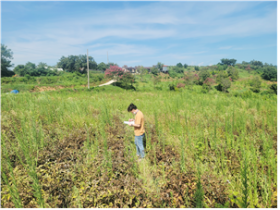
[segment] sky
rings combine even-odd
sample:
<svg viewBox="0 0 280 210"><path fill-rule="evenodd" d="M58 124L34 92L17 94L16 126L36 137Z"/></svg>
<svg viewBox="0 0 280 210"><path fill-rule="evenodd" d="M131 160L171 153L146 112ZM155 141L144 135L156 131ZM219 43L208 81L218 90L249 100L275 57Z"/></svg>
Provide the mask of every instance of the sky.
<svg viewBox="0 0 280 210"><path fill-rule="evenodd" d="M139 2L127 1L111 2L105 1L101 2L93 1L51 1L47 2L37 1L15 2L1 1L1 43L5 45L12 50L14 67L20 64L45 62L50 66L56 65L62 56L87 54L87 50L97 63L107 63L107 53L108 51L109 62L113 62L119 65L136 66L141 65L147 67L154 65L160 62L166 65L175 65L180 62L183 64L204 66L218 64L222 58L236 59L238 64L244 61L258 60L270 64L277 65L277 1L271 1L184 1L173 2L159 1L145 1Z"/></svg>

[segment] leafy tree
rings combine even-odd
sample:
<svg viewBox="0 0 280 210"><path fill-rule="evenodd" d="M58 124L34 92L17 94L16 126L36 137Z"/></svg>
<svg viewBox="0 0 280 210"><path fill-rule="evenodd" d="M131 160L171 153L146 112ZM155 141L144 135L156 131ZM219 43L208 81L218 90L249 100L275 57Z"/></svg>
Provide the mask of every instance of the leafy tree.
<svg viewBox="0 0 280 210"><path fill-rule="evenodd" d="M221 60L221 64L223 65L227 65L234 66L237 60L235 59L228 59L224 58L222 59Z"/></svg>
<svg viewBox="0 0 280 210"><path fill-rule="evenodd" d="M250 85L252 86L251 90L256 93L259 93L260 92L261 84L261 79L259 77L255 77L251 80Z"/></svg>
<svg viewBox="0 0 280 210"><path fill-rule="evenodd" d="M125 72L124 74L120 76L120 82L121 82L123 86L128 87L126 86L130 85L132 86L134 82L135 84L135 79L133 75L129 72Z"/></svg>
<svg viewBox="0 0 280 210"><path fill-rule="evenodd" d="M250 65L248 64L245 69L246 70L250 73L253 69L252 69Z"/></svg>
<svg viewBox="0 0 280 210"><path fill-rule="evenodd" d="M14 69L13 71L17 74L21 76L24 76L26 73L26 69L25 71L24 65L17 65Z"/></svg>
<svg viewBox="0 0 280 210"><path fill-rule="evenodd" d="M28 70L32 70L36 68L36 65L35 64L31 62L27 62L25 65L25 68L28 72Z"/></svg>
<svg viewBox="0 0 280 210"><path fill-rule="evenodd" d="M224 78L220 81L222 82L217 86L216 87L217 90L219 91L228 92L228 88L229 89L231 85L231 80L230 82L229 78Z"/></svg>
<svg viewBox="0 0 280 210"><path fill-rule="evenodd" d="M142 75L149 73L148 72L148 70L142 66L139 66L136 68L138 72Z"/></svg>
<svg viewBox="0 0 280 210"><path fill-rule="evenodd" d="M174 67L173 66L173 70L178 74L180 74L184 73L184 71L183 67L178 67L178 65Z"/></svg>
<svg viewBox="0 0 280 210"><path fill-rule="evenodd" d="M217 67L219 71L222 71L227 69L228 65L226 65L218 64Z"/></svg>
<svg viewBox="0 0 280 210"><path fill-rule="evenodd" d="M199 66L196 66L194 67L195 71L199 71Z"/></svg>
<svg viewBox="0 0 280 210"><path fill-rule="evenodd" d="M118 64L112 62L108 62L110 63L106 64L106 69L107 69L111 66L118 66Z"/></svg>
<svg viewBox="0 0 280 210"><path fill-rule="evenodd" d="M177 63L177 65L176 66L180 68L184 67L183 66L182 63Z"/></svg>
<svg viewBox="0 0 280 210"><path fill-rule="evenodd" d="M152 74L157 76L159 74L159 70L155 67L153 67L152 66L151 71Z"/></svg>
<svg viewBox="0 0 280 210"><path fill-rule="evenodd" d="M209 76L210 78L210 72L206 70L202 70L204 71L200 71L199 76L201 80L201 82L204 82Z"/></svg>
<svg viewBox="0 0 280 210"><path fill-rule="evenodd" d="M102 62L98 64L97 69L100 70L105 71L107 69L107 65L103 62Z"/></svg>
<svg viewBox="0 0 280 210"><path fill-rule="evenodd" d="M45 68L46 66L48 69L48 65L45 63L41 62L36 66L40 68L43 67Z"/></svg>
<svg viewBox="0 0 280 210"><path fill-rule="evenodd" d="M263 74L261 76L263 79L273 81L277 81L277 69L273 67L269 66L267 67L265 67L264 70Z"/></svg>
<svg viewBox="0 0 280 210"><path fill-rule="evenodd" d="M262 67L263 67L263 63L261 61L257 61L253 60L249 62L251 63L250 64L255 66Z"/></svg>
<svg viewBox="0 0 280 210"><path fill-rule="evenodd" d="M121 78L123 74L124 76L125 71L124 73L124 70L121 70L123 69L117 66L110 66L107 70L106 68L105 75L105 76L112 79L116 79L118 82Z"/></svg>
<svg viewBox="0 0 280 210"><path fill-rule="evenodd" d="M157 67L160 71L164 68L163 67L164 64L160 62L157 63Z"/></svg>
<svg viewBox="0 0 280 210"><path fill-rule="evenodd" d="M63 70L66 70L70 72L79 71L83 70L82 71L82 73L86 73L87 71L87 56L85 55L73 56L75 55L71 55L67 57L62 56L60 60L57 64L58 69L59 68L63 68ZM97 65L92 56L88 56L89 64L89 69L96 69L97 67Z"/></svg>
<svg viewBox="0 0 280 210"><path fill-rule="evenodd" d="M13 58L13 53L10 48L9 50L6 45L1 44L1 76L4 77L10 77L14 75L15 74L14 72L9 70L9 68L13 66L11 63L11 61Z"/></svg>
<svg viewBox="0 0 280 210"><path fill-rule="evenodd" d="M232 81L236 81L239 77L239 73L237 69L231 66L230 66L227 71L229 77L230 76L232 79Z"/></svg>
<svg viewBox="0 0 280 210"><path fill-rule="evenodd" d="M184 64L184 68L187 68L189 66L186 64Z"/></svg>
<svg viewBox="0 0 280 210"><path fill-rule="evenodd" d="M221 83L222 79L224 79L228 77L228 75L226 71L220 71L217 76L216 79L216 83Z"/></svg>

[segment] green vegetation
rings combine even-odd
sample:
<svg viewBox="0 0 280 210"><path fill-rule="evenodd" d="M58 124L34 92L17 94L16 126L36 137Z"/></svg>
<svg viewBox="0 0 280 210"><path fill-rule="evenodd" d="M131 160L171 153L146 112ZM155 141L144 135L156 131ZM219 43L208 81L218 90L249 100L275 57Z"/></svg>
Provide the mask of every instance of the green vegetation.
<svg viewBox="0 0 280 210"><path fill-rule="evenodd" d="M53 76L32 76L26 73L24 77L1 77L2 87L1 114L2 118L1 129L1 206L8 208L14 207L33 208L67 208L106 207L113 208L138 207L157 208L232 207L269 208L277 206L277 82L263 79L267 68L271 73L275 67L256 61L239 64L234 59L222 60L222 63L212 66L199 66L177 65L169 68L169 74L160 73L159 69L164 65L160 62L152 68L150 73L143 67L137 68L141 74L132 75L115 65L106 66L105 74L95 71L90 71L91 88L87 89L87 75L79 70L79 65L74 66L73 72L63 72ZM136 162L136 155L133 129L122 123L132 116L126 110L131 101L145 114L146 144L146 155L144 161ZM37 66L29 62L24 67L29 73L45 65L44 62ZM94 87L111 79L117 79L116 83L108 86ZM20 94L5 94L12 89L18 89ZM105 68L101 62L100 68ZM229 67L226 62L231 62Z"/></svg>
<svg viewBox="0 0 280 210"><path fill-rule="evenodd" d="M1 166L1 175L3 179L1 186L1 206L6 207L158 207L183 207L187 208L200 207L275 207L277 203L277 99L275 85L267 84L265 80L261 80L260 93L250 91L255 83L255 77L241 78L233 82L226 78L231 85L227 93L218 91L211 86L217 85L212 73L201 86L194 72L184 72L184 78L169 78L168 73L155 76L148 74L135 76L137 86L136 90L127 90L113 85L92 88L88 91L87 87L68 88L46 92L20 92L20 94L3 94L1 102L2 111L1 138L2 157ZM146 142L146 156L144 161L136 163L133 129L122 123L132 116L125 110L132 101L145 114ZM27 84L22 82L17 84L24 86L33 85L29 79ZM205 94L203 90L206 86L210 87ZM57 78L76 74L68 73ZM10 85L8 80L2 87ZM261 94L266 91L272 91L273 93ZM78 76L82 79L86 82L86 77ZM202 67L201 72L208 71ZM21 79L16 77L4 79ZM46 86L58 84L54 82ZM244 70L237 70L242 74Z"/></svg>
<svg viewBox="0 0 280 210"><path fill-rule="evenodd" d="M10 48L9 50L6 45L1 44L1 77L9 77L14 75L15 73L13 71L9 71L9 68L13 66L11 63L11 61L13 58L13 54Z"/></svg>

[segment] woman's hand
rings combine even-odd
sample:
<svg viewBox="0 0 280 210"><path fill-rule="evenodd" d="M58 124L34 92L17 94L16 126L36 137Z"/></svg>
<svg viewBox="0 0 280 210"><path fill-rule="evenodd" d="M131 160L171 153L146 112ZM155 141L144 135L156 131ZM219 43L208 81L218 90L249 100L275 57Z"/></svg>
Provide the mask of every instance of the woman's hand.
<svg viewBox="0 0 280 210"><path fill-rule="evenodd" d="M130 122L134 121L134 119L129 119L129 123Z"/></svg>

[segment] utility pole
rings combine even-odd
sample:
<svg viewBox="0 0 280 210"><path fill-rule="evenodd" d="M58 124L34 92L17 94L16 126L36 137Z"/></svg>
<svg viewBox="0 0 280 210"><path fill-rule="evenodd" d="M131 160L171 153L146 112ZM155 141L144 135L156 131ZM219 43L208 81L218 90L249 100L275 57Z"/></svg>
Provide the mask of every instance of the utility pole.
<svg viewBox="0 0 280 210"><path fill-rule="evenodd" d="M89 67L88 54L88 48L87 51L87 68L88 72L87 70L88 74L88 89L90 89L89 82Z"/></svg>

